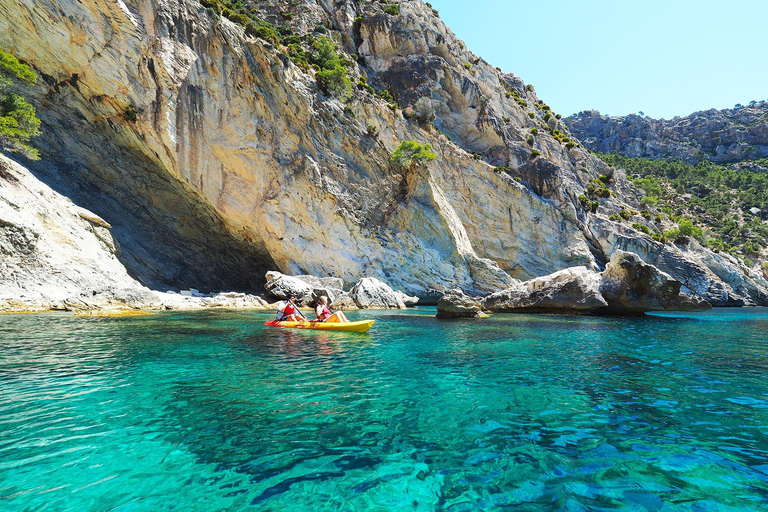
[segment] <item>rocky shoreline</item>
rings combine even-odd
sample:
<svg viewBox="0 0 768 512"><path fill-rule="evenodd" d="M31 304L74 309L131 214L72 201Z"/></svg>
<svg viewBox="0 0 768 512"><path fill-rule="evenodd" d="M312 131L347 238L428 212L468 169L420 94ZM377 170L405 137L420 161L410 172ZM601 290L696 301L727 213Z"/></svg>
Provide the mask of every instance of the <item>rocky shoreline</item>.
<svg viewBox="0 0 768 512"><path fill-rule="evenodd" d="M768 281L738 261L695 244L658 243L647 233L654 221L671 230L671 219L651 220L634 185L586 150L530 85L473 55L424 2L404 0L394 13L380 3L342 0L331 7L308 1L292 2L290 8L252 1L253 15L285 36L266 39L194 0L165 0L148 4L105 2L0 2L0 45L29 65L40 79L25 92L41 118L40 161L21 164L0 155L0 309L95 311L110 308L264 307L278 293L267 288L271 270L286 276L333 275L338 280L308 279L309 296L321 289L341 307L402 307L414 299L434 304L451 288L476 299L499 293L523 299L513 310L549 309L541 277L556 275L555 282L585 272L602 273L617 251L631 252L714 306L768 304ZM295 60L324 39L351 86L347 95L330 94L316 70ZM436 159L406 167L391 158L405 142L430 148ZM367 277L403 292L392 295Z"/></svg>
<svg viewBox="0 0 768 512"><path fill-rule="evenodd" d="M704 311L712 307L708 302L694 294L671 276L644 262L635 254L617 250L601 274L582 267L569 268L546 276L515 284L508 288L487 295L471 297L458 289L444 291L437 302L437 317L442 318L481 318L490 313L544 313L634 316L653 311ZM126 291L120 297L89 299L85 296L49 303L7 299L0 303L0 312L26 312L62 310L101 316L114 316L136 312L210 309L241 309L274 310L280 300L296 297L298 307L311 308L321 296L328 297L331 307L340 310L369 309L404 309L418 304L419 299L395 290L379 280L369 277L362 278L348 291L343 290L343 281L337 278L306 275L290 276L277 272L268 272L266 294L262 296L235 292L204 294L195 289L178 292Z"/></svg>
<svg viewBox="0 0 768 512"><path fill-rule="evenodd" d="M34 177L28 169L0 156L5 178L0 181L0 250L4 264L0 274L0 312L72 311L91 314L112 315L134 311L189 310L215 308L271 310L279 300L296 295L300 306L310 307L321 294L327 296L334 309L401 309L418 304L421 299L396 290L375 277L362 277L348 288L340 278L305 275L290 276L276 271L266 272L264 291L261 295L239 291L204 293L196 289L159 291L148 288L130 275L120 261L120 248L111 235L111 226L97 215L78 206ZM602 273L584 266L571 267L543 276L524 281L514 280L507 286L483 293L465 295L465 291L447 288L424 290L428 303L437 303L439 317L477 317L489 312L540 312L574 314L614 314L631 315L660 310L701 310L716 305L744 305L718 302L725 289L713 287L713 283L694 280L684 284L632 252L616 250Z"/></svg>

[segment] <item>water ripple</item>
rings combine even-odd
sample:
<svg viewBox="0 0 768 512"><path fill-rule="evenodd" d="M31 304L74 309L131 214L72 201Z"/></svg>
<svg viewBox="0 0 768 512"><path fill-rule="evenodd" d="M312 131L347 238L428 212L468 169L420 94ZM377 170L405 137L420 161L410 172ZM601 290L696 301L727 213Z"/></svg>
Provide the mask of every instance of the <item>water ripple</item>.
<svg viewBox="0 0 768 512"><path fill-rule="evenodd" d="M0 509L5 510L402 510L755 510L768 508L768 389L764 381L768 358L768 316L764 310L721 310L701 315L631 319L571 318L497 315L483 322L457 323L434 320L434 310L417 309L406 314L360 311L349 316L374 315L378 323L368 335L267 329L262 314L226 312L185 313L120 319L86 319L62 314L0 317Z"/></svg>

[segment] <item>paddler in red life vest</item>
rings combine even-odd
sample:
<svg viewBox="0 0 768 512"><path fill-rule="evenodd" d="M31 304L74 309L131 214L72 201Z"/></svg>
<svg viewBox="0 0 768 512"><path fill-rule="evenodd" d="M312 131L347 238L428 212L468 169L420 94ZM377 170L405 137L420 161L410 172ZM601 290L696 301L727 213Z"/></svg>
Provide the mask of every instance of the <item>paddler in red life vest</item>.
<svg viewBox="0 0 768 512"><path fill-rule="evenodd" d="M328 306L328 298L325 296L321 296L318 301L315 311L318 321L332 323L339 323L348 322L348 321L343 312L340 311L333 313Z"/></svg>
<svg viewBox="0 0 768 512"><path fill-rule="evenodd" d="M295 296L291 296L288 301L283 308L278 310L278 312L276 320L281 321L293 321L291 322L307 321L305 317L298 311L298 308L295 303L297 299Z"/></svg>

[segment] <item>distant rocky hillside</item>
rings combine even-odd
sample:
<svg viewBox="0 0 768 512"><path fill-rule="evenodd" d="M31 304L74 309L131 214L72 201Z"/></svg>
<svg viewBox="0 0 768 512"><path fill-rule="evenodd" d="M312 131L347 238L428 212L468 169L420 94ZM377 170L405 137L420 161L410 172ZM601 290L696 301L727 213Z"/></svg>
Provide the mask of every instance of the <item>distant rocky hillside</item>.
<svg viewBox="0 0 768 512"><path fill-rule="evenodd" d="M747 106L738 105L732 109L719 110L713 109L697 112L685 117L676 117L670 120L654 119L636 114L624 116L605 116L594 110L586 111L569 117L565 120L571 131L587 148L600 153L616 153L631 157L658 159L676 158L693 165L703 160L722 163L731 163L768 157L768 102L752 102Z"/></svg>
<svg viewBox="0 0 768 512"><path fill-rule="evenodd" d="M453 287L475 295L498 291L517 282L576 266L601 271L617 250L630 251L683 283L685 289L715 305L768 304L768 281L732 255L712 252L698 244L652 237L675 226L670 218L641 203L642 191L580 145L562 121L518 76L500 70L468 51L428 5L418 0L390 3L353 0L276 0L260 2L205 0L128 0L122 1L0 0L0 46L31 66L40 78L27 95L41 118L40 162L24 162L36 178L104 221L115 244L114 254L130 276L153 290L195 288L205 291L261 289L266 271L339 277L346 286L372 276L408 294L427 298ZM392 159L404 142L409 147L429 147L433 160ZM0 225L9 235L20 226ZM66 265L57 265L57 272L72 272Z"/></svg>

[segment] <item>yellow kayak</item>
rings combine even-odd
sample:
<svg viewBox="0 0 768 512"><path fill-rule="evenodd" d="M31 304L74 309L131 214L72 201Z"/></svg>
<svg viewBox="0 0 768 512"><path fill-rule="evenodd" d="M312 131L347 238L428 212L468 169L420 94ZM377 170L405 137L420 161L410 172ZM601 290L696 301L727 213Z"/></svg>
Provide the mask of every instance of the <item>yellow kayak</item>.
<svg viewBox="0 0 768 512"><path fill-rule="evenodd" d="M366 320L350 322L328 322L306 321L293 322L289 321L279 321L274 320L265 322L265 325L274 327L289 328L323 330L327 330L351 332L356 332L361 333L366 332L371 328L375 321L373 320Z"/></svg>

